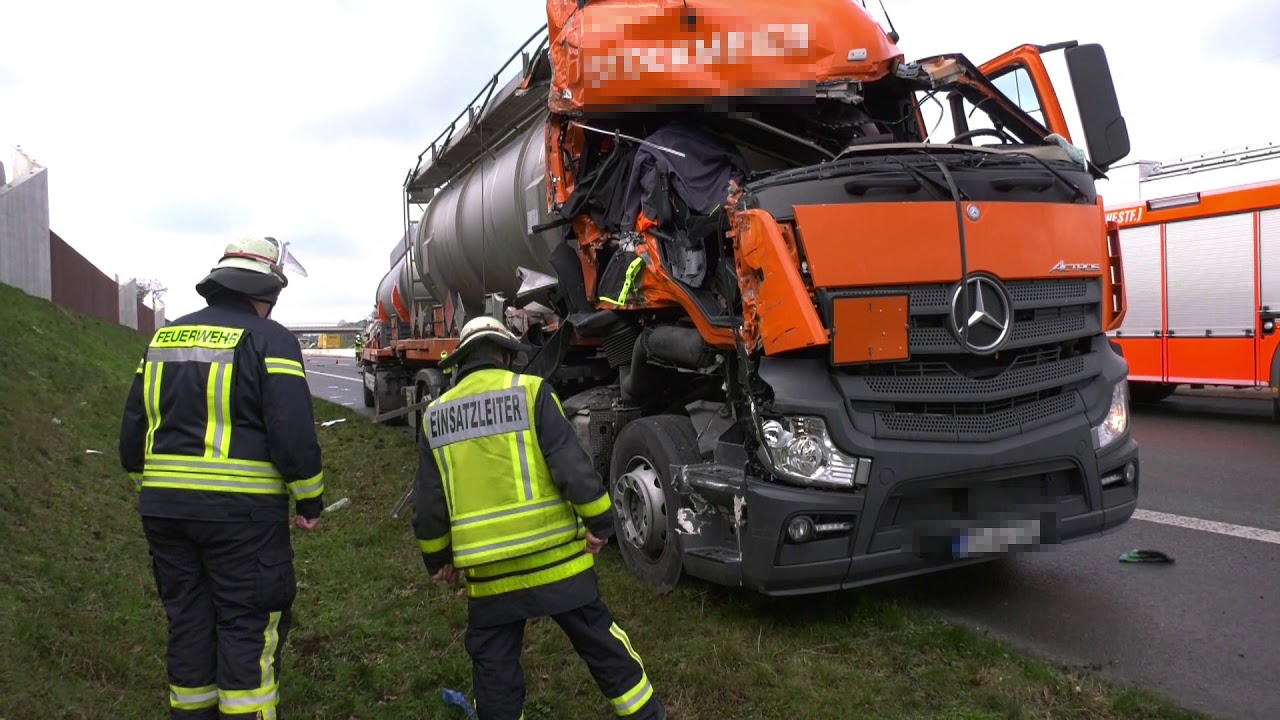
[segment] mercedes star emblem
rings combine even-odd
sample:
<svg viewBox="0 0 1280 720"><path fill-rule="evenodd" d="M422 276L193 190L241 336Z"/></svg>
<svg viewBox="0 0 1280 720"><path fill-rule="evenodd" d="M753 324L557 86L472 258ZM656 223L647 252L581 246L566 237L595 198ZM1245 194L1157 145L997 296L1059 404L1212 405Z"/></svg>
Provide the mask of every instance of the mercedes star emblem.
<svg viewBox="0 0 1280 720"><path fill-rule="evenodd" d="M1009 336L1012 324L1012 303L1004 287L996 278L984 275L973 275L967 280L968 298L968 316L964 317L965 309L962 302L961 285L957 284L952 294L950 318L951 328L966 349L978 354L988 354L996 351L1003 345Z"/></svg>

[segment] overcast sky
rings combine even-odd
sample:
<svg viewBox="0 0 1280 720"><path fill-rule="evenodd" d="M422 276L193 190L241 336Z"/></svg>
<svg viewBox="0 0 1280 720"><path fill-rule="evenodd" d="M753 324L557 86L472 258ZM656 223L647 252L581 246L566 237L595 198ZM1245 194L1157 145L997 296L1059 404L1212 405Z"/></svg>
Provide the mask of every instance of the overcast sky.
<svg viewBox="0 0 1280 720"><path fill-rule="evenodd" d="M403 222L399 186L418 154L528 35L546 21L541 0L248 2L231 0L213 5L125 0L110 3L0 0L0 160L17 144L49 170L52 228L109 275L155 277L168 285L167 313L170 319L204 304L193 289L231 236L243 233L270 234L288 242L310 277L294 277L275 314L282 322L351 320L367 314ZM1048 21L1032 20L1029 2L884 0L908 58L959 51L980 62L1022 42L1097 41L1106 48L1137 158L1161 160L1280 139L1280 8L1276 0L1218 0L1193 4L1150 0L1078 0L1066 6L1043 4Z"/></svg>

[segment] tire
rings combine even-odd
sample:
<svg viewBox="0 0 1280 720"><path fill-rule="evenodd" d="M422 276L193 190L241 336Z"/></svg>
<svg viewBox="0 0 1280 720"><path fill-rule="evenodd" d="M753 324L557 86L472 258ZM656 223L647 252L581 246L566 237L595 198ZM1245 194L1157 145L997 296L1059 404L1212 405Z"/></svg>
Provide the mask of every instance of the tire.
<svg viewBox="0 0 1280 720"><path fill-rule="evenodd" d="M683 550L676 528L676 509L679 504L669 476L669 466L701 462L697 435L688 417L672 415L659 415L635 420L625 425L615 440L611 458L609 488L616 529L615 536L625 564L633 575L665 592L674 587L682 571Z"/></svg>
<svg viewBox="0 0 1280 720"><path fill-rule="evenodd" d="M375 400L374 394L364 382L365 372L361 372L361 376L363 395L363 400L365 408L374 408Z"/></svg>
<svg viewBox="0 0 1280 720"><path fill-rule="evenodd" d="M447 386L447 381L443 373L439 369L431 368L424 371L419 372L416 379L415 403L428 399L434 400L444 393ZM414 427L418 429L417 435L421 436L422 423L425 418L425 409L420 409L414 412Z"/></svg>
<svg viewBox="0 0 1280 720"><path fill-rule="evenodd" d="M392 427L402 427L408 425L408 417L406 413L386 420L385 419L384 424ZM374 414L379 415L389 411L383 409L378 401L378 395L374 396Z"/></svg>

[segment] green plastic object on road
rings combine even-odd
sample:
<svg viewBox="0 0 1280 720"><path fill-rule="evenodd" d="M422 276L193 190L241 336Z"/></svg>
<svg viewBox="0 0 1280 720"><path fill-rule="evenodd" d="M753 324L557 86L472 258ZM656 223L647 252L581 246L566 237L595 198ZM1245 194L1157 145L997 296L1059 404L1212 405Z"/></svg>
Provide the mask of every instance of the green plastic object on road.
<svg viewBox="0 0 1280 720"><path fill-rule="evenodd" d="M1134 549L1121 555L1119 559L1121 562L1132 563L1174 563L1173 558L1162 552L1154 550L1144 550Z"/></svg>

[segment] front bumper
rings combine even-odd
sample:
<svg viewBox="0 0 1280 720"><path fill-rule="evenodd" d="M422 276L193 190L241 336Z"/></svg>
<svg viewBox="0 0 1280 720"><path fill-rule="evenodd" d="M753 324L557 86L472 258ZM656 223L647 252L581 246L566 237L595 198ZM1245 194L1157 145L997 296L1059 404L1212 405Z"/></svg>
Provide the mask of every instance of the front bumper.
<svg viewBox="0 0 1280 720"><path fill-rule="evenodd" d="M838 590L978 562L984 558L954 559L933 555L921 538L937 538L958 527L991 527L1026 518L1041 519L1041 544L1066 543L1098 535L1125 522L1134 513L1141 476L1137 443L1129 435L1102 456L1095 456L1086 422L1081 417L1075 429L1051 426L989 446L975 447L919 442L880 444L870 485L860 493L820 491L749 479L745 487L749 518L741 538L742 584L767 594L780 595ZM789 521L803 514L821 523L851 523L853 528L800 543L789 542L786 531ZM1099 478L1120 469L1132 461L1137 471L1132 480L1103 488Z"/></svg>

